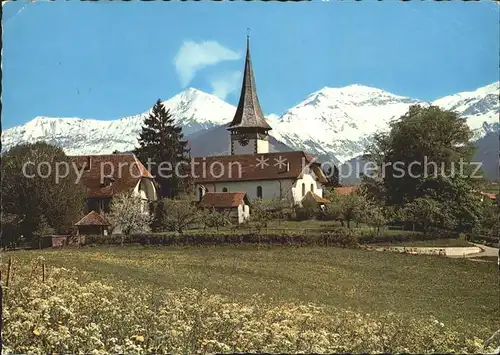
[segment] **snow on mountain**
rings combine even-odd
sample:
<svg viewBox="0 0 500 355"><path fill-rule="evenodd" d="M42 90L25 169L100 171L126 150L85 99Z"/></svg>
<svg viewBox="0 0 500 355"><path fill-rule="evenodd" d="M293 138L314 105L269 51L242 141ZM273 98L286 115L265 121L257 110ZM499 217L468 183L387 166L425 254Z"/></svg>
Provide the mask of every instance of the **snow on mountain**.
<svg viewBox="0 0 500 355"><path fill-rule="evenodd" d="M59 145L70 155L101 154L111 153L115 150L122 151L128 151L135 148L144 118L149 114L150 110L141 114L110 121L97 120L93 119L37 117L28 123L5 130L2 134L2 150L6 151L18 143L33 143L40 140ZM176 123L182 125L184 134L186 135L211 128L228 122L233 118L235 107L214 96L195 89L190 88L163 102L170 111L175 119Z"/></svg>
<svg viewBox="0 0 500 355"><path fill-rule="evenodd" d="M488 133L497 131L500 127L499 122L500 106L499 95L500 81L486 86L482 87L470 92L462 92L441 98L432 103L445 109L455 111L467 119L468 124L475 134L475 139L479 139Z"/></svg>
<svg viewBox="0 0 500 355"><path fill-rule="evenodd" d="M286 112L273 127L271 134L279 140L295 149L304 149L319 155L333 155L342 163L362 153L371 135L378 131L387 130L390 120L399 117L407 111L409 106L416 103L427 104L422 101L395 95L379 89L360 85L351 85L343 88L334 88L326 87L310 95L303 101Z"/></svg>
<svg viewBox="0 0 500 355"><path fill-rule="evenodd" d="M293 149L307 151L311 154L330 158L337 163L342 163L362 154L373 133L386 130L390 121L398 118L405 113L412 104L430 105L427 102L393 94L380 89L359 85L352 85L340 88L326 87L309 95L304 101L291 108L282 117L272 114L268 115L267 119L272 128L270 134L280 142ZM2 133L2 147L4 151L19 143L43 140L63 147L67 154L75 155L111 153L115 150L122 151L130 151L135 147L143 120L150 111L137 115L113 121L75 118L58 118L38 117L26 124L8 129ZM191 88L163 102L173 115L177 123L183 127L184 134L195 140L202 136L206 152L214 152L218 150L215 140L220 140L222 136L218 130L211 129L230 122L237 108L214 96ZM456 111L467 118L469 125L474 129L477 139L490 132L499 130L498 119L500 111L498 96L498 82L470 92L463 92L436 100L432 104ZM218 132L218 135L212 135L211 131Z"/></svg>

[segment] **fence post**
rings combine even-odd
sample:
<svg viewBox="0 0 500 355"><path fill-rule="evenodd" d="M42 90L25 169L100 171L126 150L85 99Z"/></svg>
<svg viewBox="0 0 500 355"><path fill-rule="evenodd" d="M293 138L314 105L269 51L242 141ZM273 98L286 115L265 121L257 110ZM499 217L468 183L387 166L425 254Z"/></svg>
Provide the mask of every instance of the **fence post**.
<svg viewBox="0 0 500 355"><path fill-rule="evenodd" d="M11 272L12 259L10 256L8 262L7 274L6 287L9 287L10 274Z"/></svg>

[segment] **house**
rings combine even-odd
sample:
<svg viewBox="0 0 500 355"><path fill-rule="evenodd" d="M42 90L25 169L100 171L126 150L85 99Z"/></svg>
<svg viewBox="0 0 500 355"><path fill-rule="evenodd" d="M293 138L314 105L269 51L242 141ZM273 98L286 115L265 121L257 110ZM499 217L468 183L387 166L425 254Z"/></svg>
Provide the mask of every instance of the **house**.
<svg viewBox="0 0 500 355"><path fill-rule="evenodd" d="M314 192L313 191L309 191L304 198L303 201L309 201L315 204L320 208L323 208L329 201L326 199L318 195Z"/></svg>
<svg viewBox="0 0 500 355"><path fill-rule="evenodd" d="M245 192L223 192L215 193L206 193L199 203L199 207L204 208L214 209L218 212L225 214L234 222L240 224L244 222L249 218L250 214L249 201Z"/></svg>
<svg viewBox="0 0 500 355"><path fill-rule="evenodd" d="M357 191L358 186L354 186L352 185L350 186L344 186L336 187L334 188L334 192L339 195L349 195Z"/></svg>
<svg viewBox="0 0 500 355"><path fill-rule="evenodd" d="M245 192L249 199L260 198L265 200L280 199L286 199L295 204L299 204L309 191L323 198L323 186L327 183L327 179L321 168L321 164L302 151L282 152L269 152L269 133L272 129L266 121L258 100L249 47L249 40L247 36L247 47L243 79L239 102L234 116L227 128L229 132L229 149L230 155L223 156L198 157L193 159L192 176L195 186L198 200L202 201L206 193Z"/></svg>
<svg viewBox="0 0 500 355"><path fill-rule="evenodd" d="M88 214L75 224L77 231L77 236L84 235L108 235L109 231L110 223L101 215L95 211L91 210Z"/></svg>
<svg viewBox="0 0 500 355"><path fill-rule="evenodd" d="M481 201L484 201L485 198L492 200L494 202L496 201L497 197L497 195L493 193L484 192L480 192L481 197Z"/></svg>
<svg viewBox="0 0 500 355"><path fill-rule="evenodd" d="M157 188L152 175L137 158L134 154L111 154L107 155L73 156L72 160L76 168L83 171L80 183L86 187L87 191L87 200L85 212L95 211L100 214L109 212L112 197L120 193L132 193L142 198L143 203L143 210L148 211L147 202L158 200Z"/></svg>

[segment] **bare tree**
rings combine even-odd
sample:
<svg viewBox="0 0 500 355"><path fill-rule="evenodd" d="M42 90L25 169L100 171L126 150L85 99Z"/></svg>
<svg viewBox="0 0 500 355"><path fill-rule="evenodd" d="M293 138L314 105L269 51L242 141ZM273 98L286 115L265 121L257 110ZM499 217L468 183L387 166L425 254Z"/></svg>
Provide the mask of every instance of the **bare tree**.
<svg viewBox="0 0 500 355"><path fill-rule="evenodd" d="M163 222L167 229L177 231L181 233L191 224L198 222L201 218L201 214L193 202L193 198L188 195L173 199L169 199L167 198L163 199Z"/></svg>
<svg viewBox="0 0 500 355"><path fill-rule="evenodd" d="M220 227L222 227L227 226L231 224L231 221L227 214L222 213L215 210L216 209L210 209L212 210L207 210L202 213L202 218L204 225L210 227L210 228L214 228L218 231Z"/></svg>

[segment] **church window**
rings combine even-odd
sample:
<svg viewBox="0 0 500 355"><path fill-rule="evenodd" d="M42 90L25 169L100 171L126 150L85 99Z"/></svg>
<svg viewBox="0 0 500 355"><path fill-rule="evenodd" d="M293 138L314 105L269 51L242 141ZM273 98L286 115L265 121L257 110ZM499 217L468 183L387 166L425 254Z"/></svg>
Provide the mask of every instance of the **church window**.
<svg viewBox="0 0 500 355"><path fill-rule="evenodd" d="M261 186L257 186L257 196L258 198L262 198L262 188Z"/></svg>
<svg viewBox="0 0 500 355"><path fill-rule="evenodd" d="M302 186L302 195L304 198L305 194L305 183L303 183Z"/></svg>
<svg viewBox="0 0 500 355"><path fill-rule="evenodd" d="M222 191L223 192L228 192L228 190L225 186Z"/></svg>
<svg viewBox="0 0 500 355"><path fill-rule="evenodd" d="M311 184L310 187L311 192L314 192L314 184Z"/></svg>

